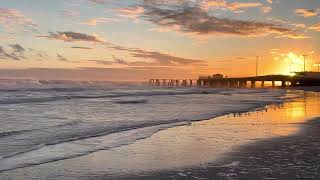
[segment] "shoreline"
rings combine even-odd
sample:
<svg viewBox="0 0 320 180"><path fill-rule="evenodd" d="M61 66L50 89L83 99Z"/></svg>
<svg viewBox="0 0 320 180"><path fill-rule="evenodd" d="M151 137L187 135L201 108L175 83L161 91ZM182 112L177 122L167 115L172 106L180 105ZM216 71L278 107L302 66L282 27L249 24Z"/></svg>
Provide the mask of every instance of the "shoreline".
<svg viewBox="0 0 320 180"><path fill-rule="evenodd" d="M280 179L288 180L297 179L320 179L320 152L320 136L320 117L311 120L303 125L298 133L289 136L267 139L250 144L244 145L240 147L221 160L211 164L207 167L197 167L189 168L177 171L164 171L154 172L148 175L138 176L131 175L118 178L110 178L125 180L129 179L136 180L153 179L157 180L172 179L181 179L185 180L192 179L241 179L245 180Z"/></svg>

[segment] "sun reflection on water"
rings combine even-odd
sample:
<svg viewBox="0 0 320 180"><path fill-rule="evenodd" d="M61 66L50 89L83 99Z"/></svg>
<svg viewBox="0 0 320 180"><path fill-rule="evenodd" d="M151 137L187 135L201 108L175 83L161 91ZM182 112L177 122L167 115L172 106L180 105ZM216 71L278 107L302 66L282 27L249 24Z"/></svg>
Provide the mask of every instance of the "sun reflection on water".
<svg viewBox="0 0 320 180"><path fill-rule="evenodd" d="M306 111L305 102L294 102L296 103L291 103L290 105L291 107L286 110L286 114L288 118L295 119L304 118L306 115Z"/></svg>

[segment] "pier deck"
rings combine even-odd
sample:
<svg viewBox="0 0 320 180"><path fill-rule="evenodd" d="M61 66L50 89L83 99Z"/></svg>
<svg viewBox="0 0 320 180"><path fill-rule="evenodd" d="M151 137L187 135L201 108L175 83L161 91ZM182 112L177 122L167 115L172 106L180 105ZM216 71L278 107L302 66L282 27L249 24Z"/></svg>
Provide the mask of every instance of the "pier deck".
<svg viewBox="0 0 320 180"><path fill-rule="evenodd" d="M148 83L152 86L192 86L215 87L221 87L240 88L253 87L251 88L257 87L257 82L261 82L260 87L265 87L268 81L271 87L276 87L279 83L281 87L292 86L294 87L299 86L320 86L320 78L314 78L297 76L279 75L266 75L264 76L247 77L229 78L214 78L209 76L207 77L201 77L198 79L150 79Z"/></svg>

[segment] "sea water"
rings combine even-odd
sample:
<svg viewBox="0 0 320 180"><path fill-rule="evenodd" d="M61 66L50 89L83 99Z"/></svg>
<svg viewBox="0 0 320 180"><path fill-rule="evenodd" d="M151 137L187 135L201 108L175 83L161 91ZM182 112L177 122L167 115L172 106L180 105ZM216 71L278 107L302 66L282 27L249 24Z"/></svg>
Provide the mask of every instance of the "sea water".
<svg viewBox="0 0 320 180"><path fill-rule="evenodd" d="M157 132L172 127L186 125L193 121L202 120L230 113L247 111L273 103L279 103L283 101L285 91L277 89L234 89L187 87L150 87L146 84L142 83L85 82L65 81L8 80L0 80L0 173L12 169L31 166L81 156L100 151L131 144L138 140L150 137Z"/></svg>

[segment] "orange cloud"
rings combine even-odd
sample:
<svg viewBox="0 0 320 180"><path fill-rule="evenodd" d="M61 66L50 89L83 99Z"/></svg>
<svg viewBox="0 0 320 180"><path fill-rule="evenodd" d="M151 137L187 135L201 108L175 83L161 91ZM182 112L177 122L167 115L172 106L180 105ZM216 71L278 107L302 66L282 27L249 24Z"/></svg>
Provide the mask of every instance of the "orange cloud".
<svg viewBox="0 0 320 180"><path fill-rule="evenodd" d="M313 30L319 32L320 32L320 23L316 24L315 24L308 28L308 29Z"/></svg>
<svg viewBox="0 0 320 180"><path fill-rule="evenodd" d="M311 17L319 15L317 14L319 13L315 10L311 9L297 9L296 8L295 13L300 16L307 18L305 17Z"/></svg>
<svg viewBox="0 0 320 180"><path fill-rule="evenodd" d="M253 2L235 2L229 3L224 0L218 0L214 1L210 0L205 0L202 3L202 7L203 5L204 9L216 8L220 8L227 9L232 11L236 11L240 9L256 7L262 6L262 4L261 3Z"/></svg>
<svg viewBox="0 0 320 180"><path fill-rule="evenodd" d="M227 6L227 2L224 0L219 0L213 1L209 0L204 0L202 3L202 7L203 5L204 9L217 8L226 8Z"/></svg>
<svg viewBox="0 0 320 180"><path fill-rule="evenodd" d="M263 5L261 3L251 2L243 3L245 2L235 2L227 4L227 8L231 10L236 10L245 8L258 7Z"/></svg>
<svg viewBox="0 0 320 180"><path fill-rule="evenodd" d="M303 34L294 33L296 34L283 34L279 36L277 36L277 38L281 38L286 37L284 38L299 39L308 39L312 37L308 36L307 36Z"/></svg>

